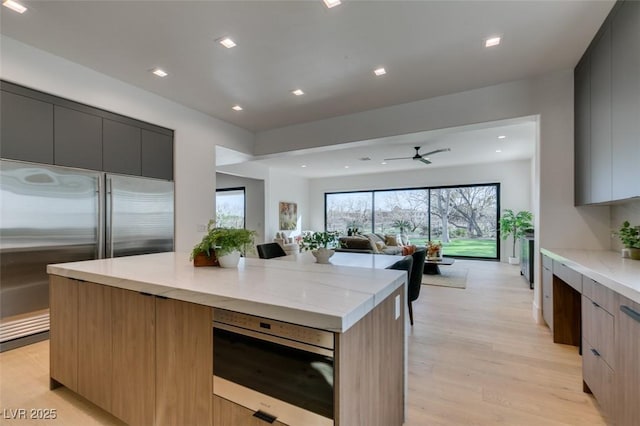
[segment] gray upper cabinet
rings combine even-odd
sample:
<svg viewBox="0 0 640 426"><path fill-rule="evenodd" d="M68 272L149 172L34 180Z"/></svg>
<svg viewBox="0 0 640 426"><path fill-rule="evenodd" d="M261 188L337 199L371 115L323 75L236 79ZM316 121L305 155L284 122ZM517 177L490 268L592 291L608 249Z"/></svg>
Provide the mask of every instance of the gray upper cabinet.
<svg viewBox="0 0 640 426"><path fill-rule="evenodd" d="M590 109L591 126L590 133L590 181L591 193L590 202L595 203L611 201L611 185L612 179L611 156L611 31L609 26L605 23L606 28L592 46L590 57L591 68Z"/></svg>
<svg viewBox="0 0 640 426"><path fill-rule="evenodd" d="M55 149L54 164L65 166L96 170L102 170L102 117L55 105L54 110L54 145Z"/></svg>
<svg viewBox="0 0 640 426"><path fill-rule="evenodd" d="M173 180L173 137L168 135L159 133L142 128L142 145L141 149L142 169L142 176L151 177L169 180Z"/></svg>
<svg viewBox="0 0 640 426"><path fill-rule="evenodd" d="M42 163L52 164L54 159L53 130L53 105L28 97L8 92L3 90L0 95L1 100L0 129L0 154L2 158Z"/></svg>
<svg viewBox="0 0 640 426"><path fill-rule="evenodd" d="M104 118L103 123L103 170L107 172L141 176L141 128Z"/></svg>
<svg viewBox="0 0 640 426"><path fill-rule="evenodd" d="M622 4L612 20L612 158L613 170L612 177L613 189L612 199L616 200L640 196L640 39L640 2L627 0Z"/></svg>
<svg viewBox="0 0 640 426"><path fill-rule="evenodd" d="M590 150L591 111L590 106L590 55L586 54L575 68L574 77L574 86L575 100L574 104L575 118L575 205L581 205L591 203L591 184L590 171L591 167Z"/></svg>
<svg viewBox="0 0 640 426"><path fill-rule="evenodd" d="M575 204L606 203L640 196L640 108L640 1L626 0L617 2L574 71L575 143Z"/></svg>

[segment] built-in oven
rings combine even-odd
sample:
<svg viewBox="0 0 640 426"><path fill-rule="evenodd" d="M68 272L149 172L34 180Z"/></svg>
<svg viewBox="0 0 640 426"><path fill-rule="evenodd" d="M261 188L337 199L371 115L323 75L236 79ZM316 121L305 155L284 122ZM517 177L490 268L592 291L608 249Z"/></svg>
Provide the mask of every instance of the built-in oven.
<svg viewBox="0 0 640 426"><path fill-rule="evenodd" d="M213 390L214 394L254 411L256 416L271 421L275 420L291 426L322 426L334 424L334 334L326 331L215 308L213 334L214 345L213 376Z"/></svg>

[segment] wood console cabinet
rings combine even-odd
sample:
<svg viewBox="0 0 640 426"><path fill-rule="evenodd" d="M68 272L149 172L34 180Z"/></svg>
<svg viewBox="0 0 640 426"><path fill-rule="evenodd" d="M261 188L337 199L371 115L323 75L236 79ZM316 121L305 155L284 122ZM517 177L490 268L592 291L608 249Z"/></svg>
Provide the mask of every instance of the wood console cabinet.
<svg viewBox="0 0 640 426"><path fill-rule="evenodd" d="M640 305L620 295L618 306L616 328L616 391L615 398L617 402L616 411L618 417L617 425L640 425Z"/></svg>
<svg viewBox="0 0 640 426"><path fill-rule="evenodd" d="M213 347L211 327L212 321L212 308L204 306L52 275L50 281L51 330L50 364L51 388L64 385L131 425L173 425L178 424L211 425L211 386Z"/></svg>

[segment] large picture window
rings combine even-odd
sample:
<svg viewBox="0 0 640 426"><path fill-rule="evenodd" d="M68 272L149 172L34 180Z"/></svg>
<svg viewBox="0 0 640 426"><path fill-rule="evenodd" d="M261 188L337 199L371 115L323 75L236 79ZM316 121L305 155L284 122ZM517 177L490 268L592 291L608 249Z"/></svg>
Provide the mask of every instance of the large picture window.
<svg viewBox="0 0 640 426"><path fill-rule="evenodd" d="M230 228L245 228L245 188L231 188L227 189L216 189L216 226Z"/></svg>
<svg viewBox="0 0 640 426"><path fill-rule="evenodd" d="M384 234L403 234L409 237L412 244L423 245L430 240L443 242L443 253L448 256L497 259L499 251L498 225L499 199L499 184L472 185L350 192L325 193L325 230L346 233L349 228L356 228L362 233L374 232Z"/></svg>

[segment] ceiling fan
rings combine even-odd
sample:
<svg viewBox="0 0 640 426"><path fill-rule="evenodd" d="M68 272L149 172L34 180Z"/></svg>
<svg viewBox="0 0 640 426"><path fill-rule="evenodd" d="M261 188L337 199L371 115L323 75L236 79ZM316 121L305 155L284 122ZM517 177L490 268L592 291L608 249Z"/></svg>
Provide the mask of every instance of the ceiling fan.
<svg viewBox="0 0 640 426"><path fill-rule="evenodd" d="M387 158L383 161L398 160L403 160L407 159L418 160L425 164L432 164L426 157L430 155L442 152L447 152L452 150L449 148L445 148L439 149L425 153L421 154L420 155L419 151L421 147L413 147L417 151L413 157L407 157Z"/></svg>

